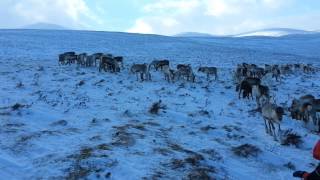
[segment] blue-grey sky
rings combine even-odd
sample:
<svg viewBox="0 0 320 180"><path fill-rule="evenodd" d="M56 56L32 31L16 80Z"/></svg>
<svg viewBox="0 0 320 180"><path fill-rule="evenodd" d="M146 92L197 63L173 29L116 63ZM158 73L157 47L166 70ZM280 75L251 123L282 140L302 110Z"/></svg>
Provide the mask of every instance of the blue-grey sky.
<svg viewBox="0 0 320 180"><path fill-rule="evenodd" d="M15 28L22 27L26 25L41 22L55 24L74 29L133 32L140 33L150 33L170 35L182 32L199 32L215 34L235 34L258 29L279 27L309 30L320 30L320 0L0 0L0 28Z"/></svg>

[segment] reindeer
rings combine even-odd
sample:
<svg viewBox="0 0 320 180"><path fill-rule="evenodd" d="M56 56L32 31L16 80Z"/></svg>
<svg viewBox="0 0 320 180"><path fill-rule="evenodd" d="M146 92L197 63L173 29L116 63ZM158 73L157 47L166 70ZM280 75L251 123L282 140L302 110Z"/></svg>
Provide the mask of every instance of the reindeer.
<svg viewBox="0 0 320 180"><path fill-rule="evenodd" d="M206 74L207 76L207 80L209 80L210 76L210 75L214 75L215 76L215 80L217 80L218 77L217 72L217 68L215 67L199 67L198 72L202 72Z"/></svg>
<svg viewBox="0 0 320 180"><path fill-rule="evenodd" d="M246 81L252 86L257 86L261 84L261 80L258 78L251 77L247 77L246 79L245 77L245 81Z"/></svg>
<svg viewBox="0 0 320 180"><path fill-rule="evenodd" d="M261 81L259 78L255 78L249 77L247 78L245 78L241 83L237 85L236 90L238 93L239 91L239 99L242 91L243 93L243 98L248 98L249 100L250 96L251 96L253 100L252 91L253 86L257 86L260 85Z"/></svg>
<svg viewBox="0 0 320 180"><path fill-rule="evenodd" d="M263 68L259 67L254 67L256 68L252 68L250 71L252 75L252 77L261 78L262 78L265 73Z"/></svg>
<svg viewBox="0 0 320 180"><path fill-rule="evenodd" d="M157 72L159 68L162 70L163 70L163 67L167 65L169 66L169 60L156 60L152 61L149 65L149 69L150 71L151 67L154 67L156 70Z"/></svg>
<svg viewBox="0 0 320 180"><path fill-rule="evenodd" d="M118 64L117 60L114 59L114 58L107 56L103 56L101 59L100 65L99 67L99 71L100 73L101 69L104 69L105 71L109 70L113 72L120 72L120 68Z"/></svg>
<svg viewBox="0 0 320 180"><path fill-rule="evenodd" d="M295 64L293 65L294 67L295 72L296 71L301 70L301 65L299 64Z"/></svg>
<svg viewBox="0 0 320 180"><path fill-rule="evenodd" d="M292 72L292 68L293 66L289 64L284 64L286 65L281 65L280 69L281 71L280 70L281 74L290 74Z"/></svg>
<svg viewBox="0 0 320 180"><path fill-rule="evenodd" d="M190 65L179 65L177 66L177 70L174 74L174 78L180 79L182 77L186 77L188 82L189 81L195 82L195 74L194 74Z"/></svg>
<svg viewBox="0 0 320 180"><path fill-rule="evenodd" d="M175 71L171 69L170 69L169 65L164 65L163 68L163 70L162 70L165 76L165 81L166 79L169 83L174 81L174 77Z"/></svg>
<svg viewBox="0 0 320 180"><path fill-rule="evenodd" d="M311 112L313 120L315 125L318 125L318 132L320 132L320 121L319 123L320 119L319 115L320 111L320 99L316 99L313 101L312 108Z"/></svg>
<svg viewBox="0 0 320 180"><path fill-rule="evenodd" d="M264 69L257 66L258 65L252 64L243 64L244 69L245 73L244 71L243 74L245 77L255 77L260 78L262 77L264 73Z"/></svg>
<svg viewBox="0 0 320 180"><path fill-rule="evenodd" d="M95 57L91 55L86 57L85 65L88 67L90 67L94 65L95 61Z"/></svg>
<svg viewBox="0 0 320 180"><path fill-rule="evenodd" d="M241 83L236 86L236 91L240 93L237 93L240 95L238 95L240 100L241 96L241 93L243 93L243 98L248 98L249 100L250 96L253 98L252 93L252 86L247 80L243 80Z"/></svg>
<svg viewBox="0 0 320 180"><path fill-rule="evenodd" d="M312 95L308 94L309 95L302 96L298 99L293 99L291 106L289 109L289 110L291 113L291 117L294 119L301 120L305 120L303 121L307 122L309 118L309 115L310 107L315 99L316 98Z"/></svg>
<svg viewBox="0 0 320 180"><path fill-rule="evenodd" d="M308 65L303 65L303 71L304 73L308 73L313 72L313 69L312 64L306 64Z"/></svg>
<svg viewBox="0 0 320 180"><path fill-rule="evenodd" d="M272 73L272 66L271 65L265 64L264 72L265 74L268 73Z"/></svg>
<svg viewBox="0 0 320 180"><path fill-rule="evenodd" d="M83 54L79 54L77 57L77 65L80 66L87 66L87 61L86 63L87 59L87 54L86 53L82 53Z"/></svg>
<svg viewBox="0 0 320 180"><path fill-rule="evenodd" d="M283 108L269 102L270 101L265 101L267 102L264 102L261 109L262 115L264 120L266 133L274 136L275 141L277 141L275 128L275 124L278 124L278 135L281 135L281 131L280 124L282 120L282 116L284 115L284 110Z"/></svg>
<svg viewBox="0 0 320 180"><path fill-rule="evenodd" d="M185 69L191 69L192 71L191 65L189 64L178 64L176 68L178 69L176 70Z"/></svg>
<svg viewBox="0 0 320 180"><path fill-rule="evenodd" d="M253 86L253 91L256 97L256 101L257 103L258 109L261 108L261 104L259 99L263 96L270 98L269 97L269 88L267 86L259 85L261 84Z"/></svg>
<svg viewBox="0 0 320 180"><path fill-rule="evenodd" d="M118 65L122 67L123 68L124 68L123 57L121 56L117 56L113 58L117 61Z"/></svg>
<svg viewBox="0 0 320 180"><path fill-rule="evenodd" d="M243 70L245 70L241 67L243 66L238 64L236 70L234 72L234 76L233 78L235 83L238 84L239 84L244 80L245 76L243 76Z"/></svg>
<svg viewBox="0 0 320 180"><path fill-rule="evenodd" d="M59 54L59 58L58 63L60 65L64 65L65 63L65 57L64 59L65 55L63 54Z"/></svg>
<svg viewBox="0 0 320 180"><path fill-rule="evenodd" d="M101 63L101 59L103 55L104 57L104 54L102 53L95 53L91 55L91 58L93 62L94 60L94 65L96 68L97 64L97 60L99 60L100 61L99 64Z"/></svg>
<svg viewBox="0 0 320 180"><path fill-rule="evenodd" d="M151 75L149 71L149 68L147 63L143 64L133 64L130 69L131 74L132 73L135 73L137 76L137 80L139 80L138 74L140 74L140 77L143 82L145 79L144 80L144 76L146 76L146 80L150 80L151 80Z"/></svg>
<svg viewBox="0 0 320 180"><path fill-rule="evenodd" d="M59 55L59 64L63 65L68 64L70 65L76 61L77 57L78 56L74 53L76 52L66 52L64 53Z"/></svg>
<svg viewBox="0 0 320 180"><path fill-rule="evenodd" d="M317 126L318 126L318 131L320 131L320 129L319 118L317 114L320 112L320 99L315 99L310 103L308 103L304 104L305 108L305 118L309 121L310 121L310 117L311 118L314 125Z"/></svg>
<svg viewBox="0 0 320 180"><path fill-rule="evenodd" d="M272 77L277 79L276 80L276 81L280 81L281 79L280 80L281 76L280 77L281 73L279 68L276 64L272 69Z"/></svg>

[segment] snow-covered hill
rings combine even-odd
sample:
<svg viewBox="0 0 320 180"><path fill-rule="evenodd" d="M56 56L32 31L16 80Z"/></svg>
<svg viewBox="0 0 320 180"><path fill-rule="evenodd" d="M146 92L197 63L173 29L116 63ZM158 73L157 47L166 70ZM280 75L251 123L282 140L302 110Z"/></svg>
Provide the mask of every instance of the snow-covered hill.
<svg viewBox="0 0 320 180"><path fill-rule="evenodd" d="M217 36L210 34L206 33L190 32L180 33L174 36L179 37L202 37L200 38L208 37L206 38L215 37L261 37L280 37L290 35L305 35L319 33L319 31L309 31L296 29L284 28L267 28L269 29L264 29L253 31L243 33L234 35L221 36Z"/></svg>
<svg viewBox="0 0 320 180"><path fill-rule="evenodd" d="M269 29L265 29L254 31L249 32L236 35L234 36L237 37L241 37L258 36L264 36L275 37L279 37L289 35L306 34L311 34L316 32L311 31L299 30L295 29L283 28L271 28Z"/></svg>
<svg viewBox="0 0 320 180"><path fill-rule="evenodd" d="M191 32L183 32L185 33L180 33L175 35L175 37L214 37L213 35L206 33Z"/></svg>
<svg viewBox="0 0 320 180"><path fill-rule="evenodd" d="M298 56L309 57L316 58L312 62L318 62L320 55L319 42L320 44L320 33L313 33L311 34L295 34L279 37L256 36L244 37L197 37L187 38L193 40L198 43L201 42L201 43L210 45L215 44L216 46L230 48L242 49L254 51L258 51L257 56L261 55L262 52L269 53L268 58L273 56L269 54L282 54L282 55L286 54L289 56L293 55ZM280 60L287 58L277 58L275 59ZM245 57L246 61L250 57ZM259 59L262 57L255 57Z"/></svg>
<svg viewBox="0 0 320 180"><path fill-rule="evenodd" d="M22 29L32 29L37 30L35 29L42 30L66 30L66 28L59 25L47 23L34 23L36 24L27 25L21 28Z"/></svg>
<svg viewBox="0 0 320 180"><path fill-rule="evenodd" d="M312 127L307 127L301 122L292 120L287 113L281 125L283 130L292 129L300 135L304 143L299 147L281 145L265 132L263 120L258 112L254 112L256 105L253 100L239 100L232 79L232 74L236 64L242 62L262 64L269 63L284 63L311 62L319 67L319 56L314 57L293 50L308 38L294 37L272 41L266 39L218 38L189 38L104 32L21 30L0 30L0 131L0 177L6 179L134 179L206 179L208 174L211 178L222 179L291 179L294 169L312 170L317 163L311 156L312 147L318 138ZM271 92L278 104L288 107L293 98L310 93L319 98L320 87L319 74L306 74L299 71L284 77L281 82L269 81ZM134 63L148 63L157 58L170 59L172 69L179 63L190 63L194 69L197 77L195 83L186 82L182 80L174 83L167 83L160 72L151 71L153 81L137 82L136 76L129 73L130 65ZM85 52L89 53L101 52L124 56L125 68L119 73L98 72L97 67L82 68L75 65L58 65L58 54L67 51ZM219 81L207 81L205 76L195 70L199 65L218 66ZM157 115L148 112L152 104L161 100L165 108ZM253 49L247 44L264 45ZM316 53L317 49L309 48L309 53ZM284 41L290 53L286 53L286 48L282 48ZM245 158L248 146L250 155Z"/></svg>

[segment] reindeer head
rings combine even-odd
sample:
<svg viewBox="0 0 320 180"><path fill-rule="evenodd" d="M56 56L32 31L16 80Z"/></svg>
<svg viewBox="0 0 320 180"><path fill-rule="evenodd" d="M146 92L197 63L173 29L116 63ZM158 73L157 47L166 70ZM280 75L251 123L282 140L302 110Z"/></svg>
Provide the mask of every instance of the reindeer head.
<svg viewBox="0 0 320 180"><path fill-rule="evenodd" d="M292 106L288 107L288 111L291 112L295 111L297 108L299 104L299 101L298 100L294 98L292 101L291 105Z"/></svg>
<svg viewBox="0 0 320 180"><path fill-rule="evenodd" d="M240 84L237 84L236 87L236 91L237 93L240 89Z"/></svg>
<svg viewBox="0 0 320 180"><path fill-rule="evenodd" d="M277 107L275 110L279 120L281 121L282 119L282 117L285 113L283 108L281 107Z"/></svg>

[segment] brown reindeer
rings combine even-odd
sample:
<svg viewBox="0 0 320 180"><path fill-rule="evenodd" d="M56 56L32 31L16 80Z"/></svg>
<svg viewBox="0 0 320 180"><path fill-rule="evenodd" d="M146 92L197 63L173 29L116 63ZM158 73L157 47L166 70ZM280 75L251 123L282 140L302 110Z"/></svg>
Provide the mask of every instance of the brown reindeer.
<svg viewBox="0 0 320 180"><path fill-rule="evenodd" d="M163 65L163 70L162 70L165 76L165 80L169 81L167 82L172 82L174 81L174 77L175 71L171 69L170 69L169 65L165 65L164 67Z"/></svg>
<svg viewBox="0 0 320 180"><path fill-rule="evenodd" d="M176 79L177 77L178 81L181 77L186 77L188 82L189 81L195 82L195 74L194 74L190 65L179 65L177 66L177 70L174 74L174 79Z"/></svg>
<svg viewBox="0 0 320 180"><path fill-rule="evenodd" d="M241 92L242 94L242 98L248 98L249 100L250 96L253 98L252 93L252 86L248 81L244 80L241 83L236 86L236 91L240 93L238 93L239 100L241 97Z"/></svg>
<svg viewBox="0 0 320 180"><path fill-rule="evenodd" d="M63 65L67 64L71 65L71 64L75 63L76 59L77 61L77 56L75 52L66 52L64 53L59 55L59 65Z"/></svg>
<svg viewBox="0 0 320 180"><path fill-rule="evenodd" d="M289 109L289 110L291 114L292 119L303 120L306 122L308 121L309 117L308 113L310 110L309 111L307 110L311 108L310 107L315 99L316 98L312 95L304 95L306 96L302 96L298 99L293 99L291 106Z"/></svg>
<svg viewBox="0 0 320 180"><path fill-rule="evenodd" d="M99 71L100 73L101 69L104 69L104 71L108 71L108 70L112 72L120 72L120 68L118 62L118 61L111 57L107 56L103 56L101 59L101 61L99 67Z"/></svg>
<svg viewBox="0 0 320 180"><path fill-rule="evenodd" d="M249 99L251 95L252 100L253 99L252 90L253 86L257 86L260 85L261 81L259 78L253 78L249 77L245 79L242 82L236 86L236 91L239 92L239 99L241 95L242 92L243 94L243 98L247 98Z"/></svg>
<svg viewBox="0 0 320 180"><path fill-rule="evenodd" d="M261 105L259 100L261 96L264 96L269 97L269 88L267 86L261 85L256 85L254 86L253 87L253 94L255 94L257 104L258 108L261 108Z"/></svg>
<svg viewBox="0 0 320 180"><path fill-rule="evenodd" d="M142 81L147 80L151 80L151 75L149 71L149 68L147 63L143 64L133 64L130 69L131 74L132 73L135 73L137 76L137 80L139 80L138 74L140 74L140 77Z"/></svg>
<svg viewBox="0 0 320 180"><path fill-rule="evenodd" d="M217 68L215 67L199 67L198 72L201 72L206 74L207 76L207 80L211 79L210 78L210 74L211 75L215 76L215 80L217 80L218 76L217 72Z"/></svg>
<svg viewBox="0 0 320 180"><path fill-rule="evenodd" d="M156 60L152 61L149 65L149 71L150 71L152 66L153 67L156 69L157 72L159 68L162 70L163 70L163 67L167 65L169 66L169 62L170 64L169 60Z"/></svg>

